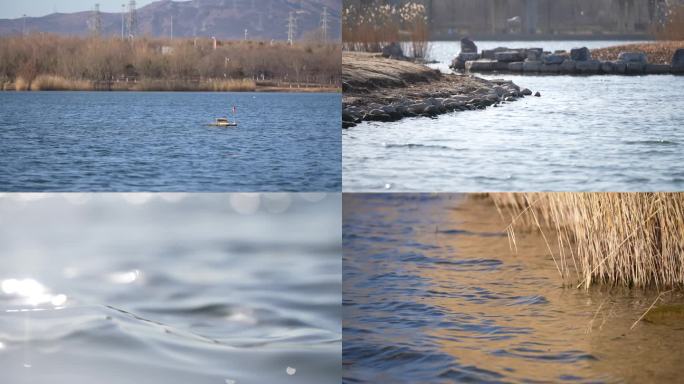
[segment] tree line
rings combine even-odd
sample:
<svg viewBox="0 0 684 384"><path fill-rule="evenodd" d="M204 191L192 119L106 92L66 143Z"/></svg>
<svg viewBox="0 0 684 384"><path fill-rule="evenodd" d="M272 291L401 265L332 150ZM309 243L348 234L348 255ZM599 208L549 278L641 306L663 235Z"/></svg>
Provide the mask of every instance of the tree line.
<svg viewBox="0 0 684 384"><path fill-rule="evenodd" d="M244 41L214 41L206 38L188 39L168 39L138 38L131 40L122 40L117 38L81 37L68 37L40 33L26 36L0 37L0 79L13 82L19 79L29 84L40 75L60 76L66 79L108 83L156 80L195 82L217 80L247 80L291 84L316 84L324 86L339 86L341 71L341 48L339 44L328 44L312 42L290 45L284 42Z"/></svg>

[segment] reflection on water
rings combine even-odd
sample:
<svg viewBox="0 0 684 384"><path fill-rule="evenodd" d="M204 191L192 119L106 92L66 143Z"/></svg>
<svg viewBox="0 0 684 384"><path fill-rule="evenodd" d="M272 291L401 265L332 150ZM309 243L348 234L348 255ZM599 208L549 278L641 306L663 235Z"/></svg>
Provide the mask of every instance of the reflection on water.
<svg viewBox="0 0 684 384"><path fill-rule="evenodd" d="M506 225L493 206L484 201L452 195L392 195L345 195L343 214L343 341L343 376L345 382L554 382L675 381L683 374L681 346L684 341L684 327L641 322L630 332L630 327L653 302L658 292L593 290L587 291L564 287L544 242L537 233L517 232L518 253L513 255L503 229ZM674 293L666 296L666 303L683 303L684 295Z"/></svg>
<svg viewBox="0 0 684 384"><path fill-rule="evenodd" d="M631 191L680 190L684 187L684 173L679 165L684 161L684 133L680 128L684 123L684 118L679 111L684 109L684 99L678 94L684 86L684 76L663 75L647 76L521 76L507 74L477 75L486 78L504 78L529 89L541 92L542 98L530 97L485 110L454 112L433 118L412 118L390 123L366 122L342 132L343 152L343 185L345 191L371 191L388 189L396 191L485 191L574 190L601 191L627 190ZM479 48L492 48L502 45L521 47L543 47L549 49L565 49L585 45L591 48L619 44L623 42L478 42ZM441 63L433 66L448 72L448 64L460 49L458 43L435 43L431 55Z"/></svg>
<svg viewBox="0 0 684 384"><path fill-rule="evenodd" d="M81 195L5 194L0 197L0 361L3 382L20 383L50 382L99 383L262 383L267 382L338 383L340 378L341 324L340 195L284 194L111 194Z"/></svg>

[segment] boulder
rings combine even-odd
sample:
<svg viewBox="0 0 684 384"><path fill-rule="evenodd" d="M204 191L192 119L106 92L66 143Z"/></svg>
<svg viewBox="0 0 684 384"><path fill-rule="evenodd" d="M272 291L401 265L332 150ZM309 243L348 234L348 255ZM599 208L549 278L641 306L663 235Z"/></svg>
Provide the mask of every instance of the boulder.
<svg viewBox="0 0 684 384"><path fill-rule="evenodd" d="M522 72L524 63L522 62L511 62L513 63L508 63L508 69L509 71L518 72Z"/></svg>
<svg viewBox="0 0 684 384"><path fill-rule="evenodd" d="M399 44L395 42L391 42L390 44L382 48L382 56L386 58L393 58L397 59L400 58L404 58L403 50Z"/></svg>
<svg viewBox="0 0 684 384"><path fill-rule="evenodd" d="M561 65L560 63L560 69L561 73L567 74L571 74L575 73L576 69L576 64L577 62L571 59L565 59Z"/></svg>
<svg viewBox="0 0 684 384"><path fill-rule="evenodd" d="M598 74L601 68L601 62L597 60L588 60L586 61L578 61L576 64L576 71L581 74Z"/></svg>
<svg viewBox="0 0 684 384"><path fill-rule="evenodd" d="M574 48L572 49L570 54L570 58L575 61L586 61L591 59L591 53L587 47L583 47L579 48Z"/></svg>
<svg viewBox="0 0 684 384"><path fill-rule="evenodd" d="M528 96L532 95L532 91L526 88L522 90L522 94L525 96Z"/></svg>
<svg viewBox="0 0 684 384"><path fill-rule="evenodd" d="M365 119L371 121L377 121L388 122L393 120L391 116L380 109L372 109L367 115L366 113Z"/></svg>
<svg viewBox="0 0 684 384"><path fill-rule="evenodd" d="M495 61L487 60L480 60L476 61L470 61L466 62L466 71L481 72L485 72L492 71L494 66Z"/></svg>
<svg viewBox="0 0 684 384"><path fill-rule="evenodd" d="M672 73L676 73L680 74L684 73L684 48L681 48L676 50L673 56L671 66Z"/></svg>
<svg viewBox="0 0 684 384"><path fill-rule="evenodd" d="M530 73L538 72L540 71L542 66L542 62L540 61L527 61L523 63L523 72Z"/></svg>
<svg viewBox="0 0 684 384"><path fill-rule="evenodd" d="M614 72L614 65L612 62L608 61L605 61L601 63L601 72L607 74L613 74Z"/></svg>
<svg viewBox="0 0 684 384"><path fill-rule="evenodd" d="M619 61L614 61L616 62L612 62L613 68L613 72L617 74L625 74L626 70L626 63Z"/></svg>
<svg viewBox="0 0 684 384"><path fill-rule="evenodd" d="M507 62L496 61L493 66L493 70L498 71L508 71L508 67L509 63Z"/></svg>
<svg viewBox="0 0 684 384"><path fill-rule="evenodd" d="M483 59L487 59L494 60L495 58L495 54L499 52L510 51L514 50L506 47L496 47L498 48L487 50L482 50L482 57Z"/></svg>
<svg viewBox="0 0 684 384"><path fill-rule="evenodd" d="M480 55L476 52L463 52L459 53L458 58L459 59L465 63L467 61L472 61L480 59Z"/></svg>
<svg viewBox="0 0 684 384"><path fill-rule="evenodd" d="M540 72L545 73L559 73L560 71L560 64L542 64L541 69L540 67Z"/></svg>
<svg viewBox="0 0 684 384"><path fill-rule="evenodd" d="M633 62L646 64L648 62L646 54L639 52L621 52L618 57L619 62L620 61L627 62Z"/></svg>
<svg viewBox="0 0 684 384"><path fill-rule="evenodd" d="M539 91L538 91L533 95L536 97L541 97L541 95Z"/></svg>
<svg viewBox="0 0 684 384"><path fill-rule="evenodd" d="M625 65L626 65L625 74L631 75L635 75L642 74L644 73L646 65L645 63L637 62L626 62Z"/></svg>
<svg viewBox="0 0 684 384"><path fill-rule="evenodd" d="M462 39L461 40L461 52L468 53L477 53L478 49L476 45L473 41L466 37Z"/></svg>
<svg viewBox="0 0 684 384"><path fill-rule="evenodd" d="M418 103L407 106L407 110L408 112L415 115L418 115L422 114L429 105L425 103Z"/></svg>
<svg viewBox="0 0 684 384"><path fill-rule="evenodd" d="M507 62L513 62L525 60L526 56L523 52L515 50L508 51L496 52L494 56L497 61L509 63Z"/></svg>
<svg viewBox="0 0 684 384"><path fill-rule="evenodd" d="M550 55L547 55L542 57L542 61L546 64L562 64L563 62L567 57L566 55L554 54Z"/></svg>
<svg viewBox="0 0 684 384"><path fill-rule="evenodd" d="M645 73L648 74L667 74L671 72L671 68L670 65L664 64L646 64L645 69Z"/></svg>
<svg viewBox="0 0 684 384"><path fill-rule="evenodd" d="M543 49L541 48L527 48L525 51L526 55L526 59L532 61L540 61L543 55Z"/></svg>

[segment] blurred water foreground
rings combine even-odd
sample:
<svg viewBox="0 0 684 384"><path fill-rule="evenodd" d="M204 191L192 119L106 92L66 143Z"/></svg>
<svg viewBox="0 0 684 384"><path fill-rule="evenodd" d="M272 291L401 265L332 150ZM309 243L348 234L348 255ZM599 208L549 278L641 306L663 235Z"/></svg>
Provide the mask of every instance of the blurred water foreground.
<svg viewBox="0 0 684 384"><path fill-rule="evenodd" d="M132 194L5 194L0 196L0 364L3 382L20 383L56 382L95 383L340 383L341 327L340 195L319 194Z"/></svg>

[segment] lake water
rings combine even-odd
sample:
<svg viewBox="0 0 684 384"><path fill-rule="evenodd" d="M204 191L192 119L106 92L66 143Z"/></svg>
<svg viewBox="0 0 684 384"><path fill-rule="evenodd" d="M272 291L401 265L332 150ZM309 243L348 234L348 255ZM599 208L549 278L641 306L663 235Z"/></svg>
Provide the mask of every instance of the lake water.
<svg viewBox="0 0 684 384"><path fill-rule="evenodd" d="M343 132L343 190L348 191L513 191L580 190L667 191L684 189L684 119L683 76L664 75L650 76L527 76L501 74L480 76L486 78L505 78L541 94L542 98L530 97L485 110L455 112L433 118L412 118L390 123L366 122ZM584 46L595 48L625 43L615 41L539 42L476 42L481 50L498 46L521 47L541 47L552 50ZM434 43L431 57L439 61L434 67L447 72L450 61L460 50L459 43Z"/></svg>
<svg viewBox="0 0 684 384"><path fill-rule="evenodd" d="M6 194L0 198L0 365L4 383L186 383L219 384L268 383L339 383L341 372L341 198L339 194L261 194L106 194L26 195Z"/></svg>
<svg viewBox="0 0 684 384"><path fill-rule="evenodd" d="M129 92L0 92L0 190L7 191L333 191L339 191L341 184L340 166L341 149L339 127L341 119L340 94ZM237 108L238 128L224 128L207 126L217 117L226 116L234 104Z"/></svg>
<svg viewBox="0 0 684 384"><path fill-rule="evenodd" d="M343 204L343 383L410 383L611 382L679 382L684 372L681 349L684 339L681 324L640 322L630 328L657 298L657 292L565 288L539 234L516 231L518 253L512 252L503 229L508 223L501 219L494 206L483 201L451 195L367 194L345 194ZM684 294L678 293L663 295L664 304L684 304Z"/></svg>

